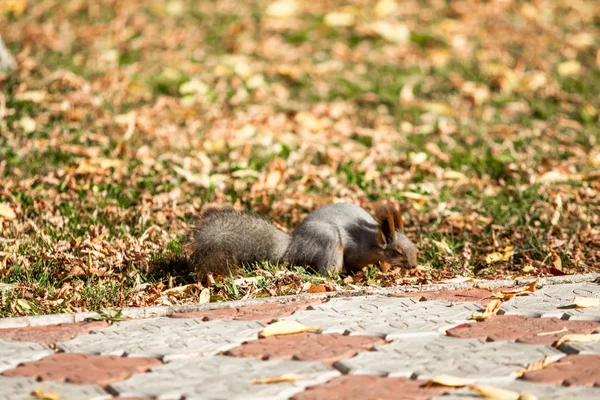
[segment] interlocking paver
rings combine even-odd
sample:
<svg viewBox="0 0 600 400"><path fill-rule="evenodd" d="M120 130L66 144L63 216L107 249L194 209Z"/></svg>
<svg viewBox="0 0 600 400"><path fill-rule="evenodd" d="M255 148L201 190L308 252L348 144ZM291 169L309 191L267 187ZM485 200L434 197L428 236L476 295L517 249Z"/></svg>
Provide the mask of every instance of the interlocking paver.
<svg viewBox="0 0 600 400"><path fill-rule="evenodd" d="M308 311L300 311L291 316L284 318L298 321L306 325L316 325L323 329L324 333L362 334L379 336L389 338L401 337L426 333L435 334L467 320L473 312L482 310L482 305L467 303L454 303L446 301L439 301L419 302L415 299L378 296L362 296L349 298L335 298L323 304L309 307Z"/></svg>
<svg viewBox="0 0 600 400"><path fill-rule="evenodd" d="M310 388L293 396L290 400L314 400L327 399L346 400L363 399L396 400L400 398L404 399L419 400L426 400L432 397L451 390L447 388L424 388L425 381L414 380L406 378L386 378L364 375L360 376L352 375L347 375L332 379L326 383L316 386Z"/></svg>
<svg viewBox="0 0 600 400"><path fill-rule="evenodd" d="M592 297L600 297L600 285L593 283L578 283L580 284L548 285L538 289L535 293L527 296L518 296L503 304L499 314L516 315L521 315L533 317L556 317L562 319L572 319L591 320L600 321L600 307L580 309L574 308L572 300L575 296Z"/></svg>
<svg viewBox="0 0 600 400"><path fill-rule="evenodd" d="M306 310L309 306L322 303L322 300L317 299L302 302L278 303L271 303L235 308L218 309L184 313L176 313L169 316L173 318L199 318L204 321L218 319L249 320L261 320L265 322L269 322L276 318L281 318L292 314L297 311Z"/></svg>
<svg viewBox="0 0 600 400"><path fill-rule="evenodd" d="M100 387L96 385L77 385L65 383L51 382L38 382L30 378L0 376L0 400L30 400L34 397L30 394L38 389L43 393L55 392L59 395L58 399L63 400L103 400L112 399L111 395Z"/></svg>
<svg viewBox="0 0 600 400"><path fill-rule="evenodd" d="M304 361L318 361L330 363L353 356L359 352L372 349L374 346L384 344L384 340L375 336L348 336L335 333L329 334L302 333L291 335L269 337L248 342L227 351L226 355L237 357L252 357L265 360L284 359L290 359Z"/></svg>
<svg viewBox="0 0 600 400"><path fill-rule="evenodd" d="M585 321L563 320L556 318L534 318L522 316L508 315L499 315L481 322L465 324L452 328L447 331L448 336L460 338L478 338L489 341L514 341L522 343L543 344L551 345L563 336L569 334L588 334L600 329L600 323L593 321Z"/></svg>
<svg viewBox="0 0 600 400"><path fill-rule="evenodd" d="M33 361L40 359L54 352L47 346L38 343L13 341L11 340L0 339L0 372L10 368L12 368L22 362Z"/></svg>
<svg viewBox="0 0 600 400"><path fill-rule="evenodd" d="M192 357L214 354L240 344L245 341L257 338L257 334L266 325L262 322L256 321L239 321L221 320L204 322L198 319L152 318L154 319L125 321L117 323L110 327L85 336L81 336L69 341L56 344L57 348L63 351L70 352L112 355L144 356L161 358L166 361L177 358Z"/></svg>
<svg viewBox="0 0 600 400"><path fill-rule="evenodd" d="M51 344L64 341L69 340L80 335L87 334L94 330L105 328L109 326L108 321L93 321L86 322L29 327L0 329L0 339L6 339L18 341L36 342L46 344Z"/></svg>
<svg viewBox="0 0 600 400"><path fill-rule="evenodd" d="M526 367L529 363L542 360L547 355L553 360L559 359L563 353L549 346L525 344L506 342L484 342L478 339L458 339L447 337L424 336L395 340L386 345L376 347L376 351L360 353L352 359L339 361L335 364L343 373L415 377L426 379L439 374L447 374L469 378L486 379L496 378L505 379L516 377L518 370Z"/></svg>
<svg viewBox="0 0 600 400"><path fill-rule="evenodd" d="M568 387L555 384L550 384L534 383L517 380L515 381L501 381L487 382L483 381L479 383L492 385L492 386L520 393L526 392L534 395L541 400L563 400L567 399L588 400L600 399L600 388L578 387ZM482 399L475 393L465 388L449 392L441 396L432 398L432 400L469 400Z"/></svg>
<svg viewBox="0 0 600 400"><path fill-rule="evenodd" d="M186 400L195 399L286 399L307 387L322 383L340 375L338 371L323 363L282 360L270 361L222 356L214 356L198 359L177 360L165 365L155 368L151 372L134 376L128 380L110 385L108 390L122 396L161 396L161 399L175 399L184 396ZM283 382L275 384L253 384L255 380L281 376L287 373L299 374L302 378L294 382Z"/></svg>
<svg viewBox="0 0 600 400"><path fill-rule="evenodd" d="M458 302L485 302L491 298L493 292L485 289L473 288L475 289L455 290L446 290L422 292L399 292L390 294L390 296L395 297L414 298L420 301L443 300Z"/></svg>
<svg viewBox="0 0 600 400"><path fill-rule="evenodd" d="M523 375L522 379L535 382L554 383L561 384L567 386L600 386L600 356L596 355L568 355L557 362L547 366L540 370L528 372Z"/></svg>
<svg viewBox="0 0 600 400"><path fill-rule="evenodd" d="M569 354L579 354L600 355L600 342L596 341L597 342L566 342L560 345L559 349Z"/></svg>
<svg viewBox="0 0 600 400"><path fill-rule="evenodd" d="M163 365L157 358L105 356L71 353L58 353L46 357L40 360L21 364L15 368L6 370L1 374L5 376L34 378L39 381L56 381L80 384L94 384L105 386L111 383L126 379L133 374L145 372L151 367Z"/></svg>

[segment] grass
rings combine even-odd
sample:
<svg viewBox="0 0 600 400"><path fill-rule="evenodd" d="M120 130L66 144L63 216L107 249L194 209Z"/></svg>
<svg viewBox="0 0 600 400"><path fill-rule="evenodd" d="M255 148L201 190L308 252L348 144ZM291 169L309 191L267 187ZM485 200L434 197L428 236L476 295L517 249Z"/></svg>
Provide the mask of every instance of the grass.
<svg viewBox="0 0 600 400"><path fill-rule="evenodd" d="M600 124L600 68L595 60L600 28L580 10L555 1L544 5L543 20L531 13L532 4L469 1L470 15L461 15L449 4L423 2L381 14L359 2L299 2L295 14L285 17L271 16L268 1L171 2L81 2L69 7L56 0L30 1L24 13L3 7L0 19L7 27L2 38L19 60L19 71L0 75L0 166L0 283L10 285L1 291L0 317L94 310L112 315L127 306L184 304L199 301L201 291L208 286L211 302L305 292L432 282L461 275L490 279L527 275L540 276L599 271L600 267ZM187 259L187 231L208 203L229 203L239 209L254 211L289 231L317 206L341 199L370 207L377 200L394 199L403 205L407 235L419 245L419 270L382 272L373 266L354 276L319 277L302 266L253 265L237 276L214 277L214 282L196 282ZM350 26L332 26L326 17L333 10L356 16ZM513 245L514 253L508 261L488 263L485 257ZM405 27L409 33L404 39L393 35Z"/></svg>

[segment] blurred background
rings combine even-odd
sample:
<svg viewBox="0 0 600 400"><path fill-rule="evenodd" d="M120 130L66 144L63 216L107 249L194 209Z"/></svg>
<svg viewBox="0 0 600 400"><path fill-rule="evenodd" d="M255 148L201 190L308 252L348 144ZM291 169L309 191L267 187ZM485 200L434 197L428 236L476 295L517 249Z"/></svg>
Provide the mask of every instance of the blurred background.
<svg viewBox="0 0 600 400"><path fill-rule="evenodd" d="M594 0L330 1L262 1L4 0L0 2L0 35L16 61L16 70L0 73L0 281L10 289L3 292L0 316L198 301L198 289L180 269L185 267L186 231L206 204L229 204L259 213L288 231L319 205L342 199L369 208L376 199L396 199L404 209L407 235L419 245L421 268L412 271L368 272L363 278L319 282L327 291L354 285L385 285L428 282L460 276L485 278L558 275L600 270L600 157L598 115L600 104L600 4ZM285 274L268 271L247 271L262 276L260 281L216 282L211 300L293 293L304 291L313 278L299 270Z"/></svg>

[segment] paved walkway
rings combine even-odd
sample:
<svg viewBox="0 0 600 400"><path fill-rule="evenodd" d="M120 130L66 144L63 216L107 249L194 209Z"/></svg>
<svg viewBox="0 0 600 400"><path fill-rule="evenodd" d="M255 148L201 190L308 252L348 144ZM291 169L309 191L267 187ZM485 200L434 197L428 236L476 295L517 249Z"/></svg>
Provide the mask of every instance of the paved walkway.
<svg viewBox="0 0 600 400"><path fill-rule="evenodd" d="M573 305L573 297L600 298L600 284L589 282L554 284L545 280L533 294L515 297L504 302L496 315L477 323L469 318L483 311L497 289L480 288L407 293L403 292L323 299L301 299L285 303L268 303L174 314L166 316L109 323L105 321L80 322L46 325L59 317L0 320L0 378L0 399L237 399L430 399L451 400L480 398L481 384L508 390L517 394L526 392L540 399L600 399L600 341L564 341L564 335L583 334L585 339L600 331L600 305L577 309ZM273 320L292 320L308 326L317 326L321 331L259 338L259 333ZM443 374L468 379L459 387L425 385L430 379ZM530 372L518 372L530 366Z"/></svg>

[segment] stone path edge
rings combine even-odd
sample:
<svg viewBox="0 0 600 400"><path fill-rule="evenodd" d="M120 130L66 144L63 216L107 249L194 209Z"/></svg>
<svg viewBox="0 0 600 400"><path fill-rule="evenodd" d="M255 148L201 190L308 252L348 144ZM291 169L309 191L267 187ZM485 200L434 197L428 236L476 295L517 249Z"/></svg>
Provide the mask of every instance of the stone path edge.
<svg viewBox="0 0 600 400"><path fill-rule="evenodd" d="M121 309L121 319L139 319L168 316L177 313L202 311L226 308L234 308L273 303L289 303L299 301L317 299L326 300L332 298L371 295L387 295L400 292L416 293L430 291L455 290L461 290L481 287L494 288L523 286L532 283L536 278L529 277L513 280L485 280L473 282L398 286L382 288L370 288L355 290L319 293L307 293L296 295L232 301L228 302L171 306L141 307L129 307ZM98 312L81 312L69 314L56 314L35 316L0 318L0 328L16 328L32 326L40 326L79 322L85 321L89 319L104 319ZM600 278L600 273L590 273L592 274L569 275L544 278L540 278L538 286L591 282Z"/></svg>

